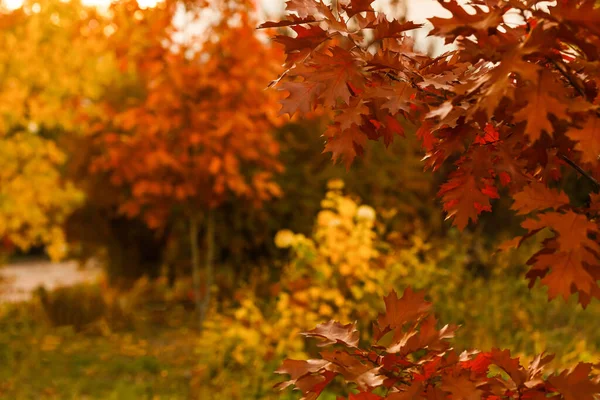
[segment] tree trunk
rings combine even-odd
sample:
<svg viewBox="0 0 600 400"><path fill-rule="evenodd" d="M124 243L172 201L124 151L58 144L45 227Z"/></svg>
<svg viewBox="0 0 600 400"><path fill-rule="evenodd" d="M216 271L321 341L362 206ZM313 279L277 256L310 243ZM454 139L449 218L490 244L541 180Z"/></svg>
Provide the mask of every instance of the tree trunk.
<svg viewBox="0 0 600 400"><path fill-rule="evenodd" d="M202 303L201 284L200 269L198 243L198 219L195 215L190 218L189 235L191 254L191 260L193 284L195 307L199 317L199 328L202 329L202 319L201 315Z"/></svg>
<svg viewBox="0 0 600 400"><path fill-rule="evenodd" d="M198 316L199 330L202 331L203 325L210 302L211 296L211 288L213 283L214 269L213 263L214 255L214 214L211 209L207 214L206 237L206 255L204 268L205 272L204 286L203 288L204 296L202 296L201 284L199 252L198 245L198 218L193 216L190 220L190 235L191 257L194 290L196 309Z"/></svg>

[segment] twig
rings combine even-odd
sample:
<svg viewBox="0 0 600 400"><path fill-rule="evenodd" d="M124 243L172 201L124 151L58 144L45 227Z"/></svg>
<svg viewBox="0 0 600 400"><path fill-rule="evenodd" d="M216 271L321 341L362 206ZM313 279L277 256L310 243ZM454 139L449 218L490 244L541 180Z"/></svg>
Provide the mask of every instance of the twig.
<svg viewBox="0 0 600 400"><path fill-rule="evenodd" d="M427 95L429 95L438 99L438 100L445 101L449 100L445 97L425 90L414 83L414 82L399 78L390 72L386 72L386 76L387 76L391 79L398 82L409 83L413 88L422 92Z"/></svg>
<svg viewBox="0 0 600 400"><path fill-rule="evenodd" d="M558 63L557 61L551 58L547 58L556 68L568 81L575 90L585 99L589 101L588 97L585 92L585 91L574 79L563 67L563 65Z"/></svg>
<svg viewBox="0 0 600 400"><path fill-rule="evenodd" d="M572 167L580 174L584 177L588 179L593 185L595 189L595 192L600 191L600 182L599 182L592 176L586 171L583 169L577 164L563 154L558 153L558 157L562 159L566 162Z"/></svg>

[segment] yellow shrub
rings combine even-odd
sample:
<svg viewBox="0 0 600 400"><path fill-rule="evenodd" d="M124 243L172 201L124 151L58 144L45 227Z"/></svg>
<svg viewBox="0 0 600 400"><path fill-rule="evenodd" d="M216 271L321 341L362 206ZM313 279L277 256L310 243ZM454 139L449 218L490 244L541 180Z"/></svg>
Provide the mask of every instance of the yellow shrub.
<svg viewBox="0 0 600 400"><path fill-rule="evenodd" d="M0 135L0 238L7 239L20 249L27 250L34 245L45 245L48 253L55 261L65 255L66 247L65 235L61 227L67 217L83 200L83 194L70 183L63 180L60 171L65 161L65 156L54 143L31 132L21 132L10 136Z"/></svg>
<svg viewBox="0 0 600 400"><path fill-rule="evenodd" d="M402 292L406 286L426 290L443 324L454 323L464 325L457 333L455 343L458 348L473 347L488 350L492 347L508 348L525 358L549 348L558 355L555 366L567 366L573 361L591 361L600 347L593 323L600 315L599 305L595 304L585 311L559 302L547 303L545 293L537 288L528 290L523 267L530 251L526 248L519 252L495 254L483 245L478 235L451 231L447 237L426 239L426 233L418 228L399 245L392 245L383 238L377 222L375 210L342 193L342 181L332 181L322 204L323 209L317 216L311 238L284 229L275 236L276 246L290 249L291 258L283 268L276 296L260 296L251 284L237 295L235 304L225 304L212 312L200 343L200 366L194 381L199 398L263 399L280 398L280 394L270 388L280 379L273 372L283 358L306 359L306 353L314 353L314 343L303 338L300 333L332 318L345 323L356 321L368 332L370 323L382 309L382 298L393 289Z"/></svg>

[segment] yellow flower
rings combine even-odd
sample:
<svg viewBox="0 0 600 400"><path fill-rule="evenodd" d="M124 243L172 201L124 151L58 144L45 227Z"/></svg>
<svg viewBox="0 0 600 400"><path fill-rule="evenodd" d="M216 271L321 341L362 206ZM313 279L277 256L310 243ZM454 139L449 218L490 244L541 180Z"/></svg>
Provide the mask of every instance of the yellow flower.
<svg viewBox="0 0 600 400"><path fill-rule="evenodd" d="M291 230L285 229L278 232L277 233L274 240L275 241L275 245L279 248L287 248L293 245L294 241L294 234Z"/></svg>
<svg viewBox="0 0 600 400"><path fill-rule="evenodd" d="M358 209L356 215L357 219L362 220L372 221L375 220L375 216L376 216L375 210L371 207L367 205L361 205Z"/></svg>
<svg viewBox="0 0 600 400"><path fill-rule="evenodd" d="M340 190L344 188L344 184L343 180L339 179L332 179L334 180L330 180L327 185L327 188L331 190Z"/></svg>

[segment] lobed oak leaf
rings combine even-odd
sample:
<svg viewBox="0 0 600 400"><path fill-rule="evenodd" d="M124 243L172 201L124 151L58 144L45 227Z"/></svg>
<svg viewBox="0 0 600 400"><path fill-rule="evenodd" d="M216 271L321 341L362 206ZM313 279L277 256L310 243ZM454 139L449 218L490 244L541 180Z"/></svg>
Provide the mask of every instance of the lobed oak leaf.
<svg viewBox="0 0 600 400"><path fill-rule="evenodd" d="M300 25L292 26L292 30L298 35L296 37L292 37L285 35L275 35L272 40L277 43L283 45L286 56L285 67L290 68L294 66L295 64L305 60L308 55L321 44L329 39L328 32L316 25L309 25L307 28Z"/></svg>
<svg viewBox="0 0 600 400"><path fill-rule="evenodd" d="M359 341L359 333L354 324L348 324L344 325L336 321L329 321L326 323L320 324L312 330L302 333L302 335L309 337L317 337L323 339L318 345L319 347L327 346L332 344L341 343L347 346L356 347Z"/></svg>
<svg viewBox="0 0 600 400"><path fill-rule="evenodd" d="M468 360L461 362L461 366L464 368L469 369L474 372L478 374L486 374L492 361L492 352L480 352L482 353L477 353L474 357Z"/></svg>
<svg viewBox="0 0 600 400"><path fill-rule="evenodd" d="M308 374L317 372L329 364L329 362L325 360L314 360L316 359L308 360L297 360L287 359L282 362L280 367L275 370L275 373L280 374L286 374L290 375L291 380L297 380L302 376Z"/></svg>
<svg viewBox="0 0 600 400"><path fill-rule="evenodd" d="M401 111L410 112L410 108L412 97L417 91L409 84L404 82L396 82L390 86L379 86L368 90L367 95L373 98L380 98L384 101L380 108L389 110L390 114L395 114Z"/></svg>
<svg viewBox="0 0 600 400"><path fill-rule="evenodd" d="M517 211L517 215L524 215L536 211L541 211L550 208L557 209L570 203L569 198L566 194L555 189L552 189L540 182L536 181L532 181L529 185L523 188L523 190L513 195L514 202L510 209Z"/></svg>
<svg viewBox="0 0 600 400"><path fill-rule="evenodd" d="M535 257L535 268L550 270L542 279L541 282L548 287L548 296L551 300L561 295L566 301L573 292L572 287L585 293L590 293L596 284L596 281L583 264L584 261L595 261L588 255L587 260L584 258L587 252L585 250L579 251L572 250L567 252L560 252L552 254L541 254Z"/></svg>
<svg viewBox="0 0 600 400"><path fill-rule="evenodd" d="M495 29L503 23L503 15L510 7L492 8L488 13L477 6L473 7L476 13L472 14L468 13L456 0L451 0L438 3L453 14L451 18L432 17L427 20L435 27L429 34L430 36L435 35L446 36L446 43L451 43L458 35L467 36L477 31L481 31L486 32L491 29Z"/></svg>
<svg viewBox="0 0 600 400"><path fill-rule="evenodd" d="M386 400L412 400L421 397L423 390L423 386L424 386L422 382L412 382L411 384L403 387L404 391L390 393L387 395Z"/></svg>
<svg viewBox="0 0 600 400"><path fill-rule="evenodd" d="M464 371L457 374L445 374L442 376L441 389L449 394L453 400L482 400L483 391L477 388L477 384L470 379L469 374Z"/></svg>
<svg viewBox="0 0 600 400"><path fill-rule="evenodd" d="M318 22L313 16L302 17L298 17L293 15L288 15L287 19L276 22L270 21L265 22L258 26L259 29L279 27L284 27L304 24L308 24Z"/></svg>
<svg viewBox="0 0 600 400"><path fill-rule="evenodd" d="M397 329L391 344L385 349L390 353L410 354L419 350L426 349L430 351L445 351L448 347L447 340L453 338L457 327L455 326L446 325L440 330L436 329L437 320L432 314L420 323L418 332L414 331L410 331L406 334Z"/></svg>
<svg viewBox="0 0 600 400"><path fill-rule="evenodd" d="M365 27L365 29L373 29L373 36L372 41L375 42L388 38L396 38L401 36L404 32L420 28L424 25L422 24L417 24L411 21L402 22L397 20L388 21L386 17L383 15Z"/></svg>
<svg viewBox="0 0 600 400"><path fill-rule="evenodd" d="M598 230L598 226L584 215L576 213L572 211L568 211L564 213L554 212L548 212L540 215L537 220L529 219L520 224L529 231L538 229L549 228L556 233L560 250L567 252L574 250L578 251L585 247L590 249L597 253L600 253L600 245L593 240L589 238L589 233L596 233Z"/></svg>
<svg viewBox="0 0 600 400"><path fill-rule="evenodd" d="M324 9L328 7L320 0L286 0L286 11L290 12L294 12L301 18L313 17L317 18L321 18L325 16L323 13Z"/></svg>
<svg viewBox="0 0 600 400"><path fill-rule="evenodd" d="M557 118L566 120L570 120L570 116L567 114L568 104L560 101L551 94L550 89L554 85L552 75L549 71L543 70L540 74L539 82L530 85L518 91L519 100L524 101L525 105L518 112L514 114L515 122L526 121L525 135L528 135L532 142L538 140L544 131L550 135L554 132L552 124L548 118L548 114L552 114Z"/></svg>
<svg viewBox="0 0 600 400"><path fill-rule="evenodd" d="M595 400L600 393L600 383L592 381L590 377L592 369L592 364L586 363L579 363L576 367L568 371L564 371L559 375L554 375L548 378L548 382L563 396L565 400Z"/></svg>
<svg viewBox="0 0 600 400"><path fill-rule="evenodd" d="M500 140L499 135L499 133L494 126L488 123L485 127L484 130L484 135L482 136L477 136L475 140L475 143L484 145L488 144L492 144L497 142Z"/></svg>
<svg viewBox="0 0 600 400"><path fill-rule="evenodd" d="M362 99L353 98L350 103L347 107L340 108L340 113L336 115L334 120L339 124L341 130L344 131L351 128L353 125L360 126L362 121L362 115L368 115L370 111L369 109Z"/></svg>
<svg viewBox="0 0 600 400"><path fill-rule="evenodd" d="M375 1L373 0L350 0L350 4L347 6L342 5L342 7L346 12L348 18L351 18L357 14L363 12L374 12L373 8L371 4Z"/></svg>
<svg viewBox="0 0 600 400"><path fill-rule="evenodd" d="M579 27L584 27L592 32L596 35L600 35L600 30L598 23L600 20L600 12L597 7L597 3L592 0L586 0L577 2L571 1L558 1L554 6L550 8L550 15L560 22L572 24Z"/></svg>
<svg viewBox="0 0 600 400"><path fill-rule="evenodd" d="M336 162L341 157L347 169L349 169L351 164L358 154L361 154L368 139L366 135L355 126L352 127L344 131L340 131L339 125L331 125L325 135L329 137L325 146L324 152L331 152L333 161Z"/></svg>
<svg viewBox="0 0 600 400"><path fill-rule="evenodd" d="M515 89L513 73L518 74L523 81L537 82L539 75L540 67L533 63L525 61L523 57L533 50L526 50L522 47L519 47L503 54L502 59L498 65L490 70L484 75L477 79L476 84L469 87L468 93L473 93L481 87L484 87L482 95L478 97L477 106L476 110L470 110L473 115L475 111L480 109L484 111L488 117L493 116L495 111L505 96L514 100L514 91Z"/></svg>
<svg viewBox="0 0 600 400"><path fill-rule="evenodd" d="M515 386L515 390L523 385L527 380L527 374L519 362L519 358L510 358L510 350L501 350L497 348L493 348L490 353L490 357L491 363L499 367L508 374Z"/></svg>
<svg viewBox="0 0 600 400"><path fill-rule="evenodd" d="M330 382L335 378L337 374L331 371L325 371L322 373L317 375L313 374L308 374L303 376L297 380L294 384L303 394L302 400L317 400L321 393Z"/></svg>
<svg viewBox="0 0 600 400"><path fill-rule="evenodd" d="M358 67L360 62L348 51L337 46L329 49L329 53L324 53L320 52L315 54L311 60L319 65L316 72L310 76L310 80L323 84L323 89L319 95L322 100L325 107L335 107L337 103L338 99L349 105L352 94L348 86L349 82L355 84L356 88L362 86L363 77Z"/></svg>
<svg viewBox="0 0 600 400"><path fill-rule="evenodd" d="M359 389L364 390L370 390L382 385L385 377L379 374L381 366L375 367L369 363L364 363L356 357L355 357L344 351L334 351L332 352L324 352L320 354L324 359L331 362L335 366L334 371L343 376L346 381L356 383Z"/></svg>
<svg viewBox="0 0 600 400"><path fill-rule="evenodd" d="M399 122L396 118L390 115L385 115L384 122L385 130L383 131L384 143L386 147L390 145L393 141L393 138L396 134L402 137L405 137L404 128Z"/></svg>
<svg viewBox="0 0 600 400"><path fill-rule="evenodd" d="M448 182L442 185L438 193L444 203L444 209L447 213L447 219L453 218L453 225L462 231L468 224L469 220L476 222L480 213L484 211L491 211L490 198L495 198L499 197L494 187L489 185L481 186L473 175L460 172L452 175Z"/></svg>
<svg viewBox="0 0 600 400"><path fill-rule="evenodd" d="M543 376L542 375L544 367L548 365L554 358L554 355L546 355L542 353L537 355L530 363L528 367L528 381L525 385L528 387L531 387L538 383L538 379Z"/></svg>
<svg viewBox="0 0 600 400"><path fill-rule="evenodd" d="M588 117L581 129L577 128L571 128L566 133L569 138L576 142L575 149L581 151L581 161L588 163L597 163L600 156L600 118L594 115Z"/></svg>
<svg viewBox="0 0 600 400"><path fill-rule="evenodd" d="M397 294L394 290L388 295L384 299L386 311L378 316L377 323L380 332L384 332L387 329L392 329L401 328L406 322L415 322L421 319L428 313L431 308L431 303L425 300L425 292L415 292L410 288L406 288L401 298L398 298Z"/></svg>
<svg viewBox="0 0 600 400"><path fill-rule="evenodd" d="M310 112L314 106L314 101L321 90L322 85L316 82L295 82L285 81L280 86L280 91L289 91L289 96L280 100L281 107L280 114L282 115L287 113L291 118L296 112L305 113Z"/></svg>

